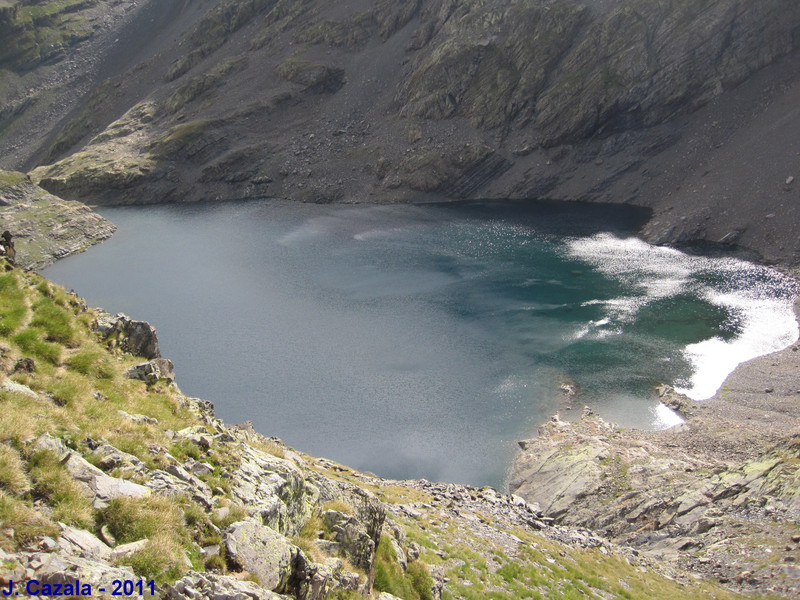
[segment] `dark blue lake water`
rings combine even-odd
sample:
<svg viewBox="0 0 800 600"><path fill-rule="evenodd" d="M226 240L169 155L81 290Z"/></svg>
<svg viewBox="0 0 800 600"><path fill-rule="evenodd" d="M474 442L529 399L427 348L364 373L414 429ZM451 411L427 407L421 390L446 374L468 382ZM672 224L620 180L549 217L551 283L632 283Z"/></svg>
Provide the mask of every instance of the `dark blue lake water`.
<svg viewBox="0 0 800 600"><path fill-rule="evenodd" d="M300 450L389 477L440 480L501 487L518 439L533 436L538 425L555 412L580 411L585 403L608 418L629 426L666 427L677 418L658 403L653 390L660 383L672 383L696 399L710 397L737 363L784 347L798 339L798 329L792 311L793 284L775 272L734 258L708 258L649 246L631 236L644 216L631 208L534 204L418 206L322 206L260 200L250 203L101 209L120 229L110 241L47 268L45 275L84 296L91 304L151 322L157 328L163 355L174 360L179 385L185 393L214 401L218 415L231 424L250 419L261 433L278 436ZM558 387L572 385L578 394L570 401Z"/></svg>

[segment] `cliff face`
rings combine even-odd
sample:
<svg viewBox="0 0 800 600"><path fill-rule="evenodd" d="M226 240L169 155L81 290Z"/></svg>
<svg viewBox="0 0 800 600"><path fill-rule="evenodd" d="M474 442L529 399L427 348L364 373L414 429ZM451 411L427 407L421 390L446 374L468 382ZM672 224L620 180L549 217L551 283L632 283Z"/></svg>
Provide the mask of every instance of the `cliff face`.
<svg viewBox="0 0 800 600"><path fill-rule="evenodd" d="M92 35L69 38L62 54L5 52L3 63L2 167L36 168L36 177L52 192L97 203L132 203L279 196L307 201L401 201L473 198L538 198L638 203L655 209L646 236L659 243L705 240L741 243L762 253L764 260L795 264L798 247L793 183L798 122L796 55L800 9L792 0L753 2L730 0L629 0L625 2L562 0L472 2L449 0L326 2L310 0L198 0L170 4L169 15L157 2L88 2L72 7L70 15L106 14ZM4 19L14 33L4 45L18 48L23 32L40 27L36 20L25 30L21 9ZM80 97L59 107L56 101L79 83ZM67 75L49 76L47 62L58 61L52 68Z"/></svg>

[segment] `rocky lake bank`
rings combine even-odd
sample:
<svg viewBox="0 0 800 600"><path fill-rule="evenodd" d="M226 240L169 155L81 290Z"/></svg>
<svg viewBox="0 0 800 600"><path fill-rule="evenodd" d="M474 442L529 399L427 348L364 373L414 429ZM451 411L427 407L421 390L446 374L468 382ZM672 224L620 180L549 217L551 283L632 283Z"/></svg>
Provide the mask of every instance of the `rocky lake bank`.
<svg viewBox="0 0 800 600"><path fill-rule="evenodd" d="M624 430L586 412L577 420L569 423L556 417L542 427L538 438L521 442L510 480L511 495L455 485L384 480L326 461L283 450L297 464L319 464L361 487L366 486L386 502L386 494L398 493L401 499L385 505L392 517L419 525L418 535L437 539L429 565L435 590L470 585L463 575L454 583L447 570L471 562L449 556L453 528L483 528L480 536L491 544L477 553L489 560L488 547L500 547L515 557L521 552L515 527L533 531L556 543L622 557L636 565L689 583L696 578L713 578L736 590L787 596L796 593L800 573L794 562L800 558L800 488L797 483L798 406L800 353L797 345L739 366L712 400L696 403L664 387L662 400L687 420L684 425L662 432ZM111 555L108 541L93 549L68 545L74 536L88 544L85 534L66 528L51 550L67 562L43 561L40 548L31 554L12 555L28 578L59 569L100 569L86 581L107 576L124 555ZM217 510L219 502L192 473L192 457L164 475L142 467L141 459L112 446L102 452L123 456L131 465L113 473L145 482L153 491L182 490L210 511ZM157 348L126 340L139 336L122 323L99 327L122 350L146 356L157 356ZM213 575L191 575L175 589L188 585L202 588L205 593L240 593L239 583ZM232 430L204 410L202 402L196 406L208 431L231 432L234 438L281 445L246 430ZM157 390L172 380L169 363L158 358L152 367L140 369L140 376ZM63 233L55 235L51 226L30 238L41 243L19 245L23 264L35 264L26 258L27 248L41 247L45 238L80 251L80 243L65 244ZM46 204L45 209L66 216L64 229L85 238L84 219L73 220L74 207ZM4 392L51 402L24 384L18 388L13 377ZM334 571L319 571L327 589L351 585L335 579L351 576ZM288 587L281 574L272 588L301 597L310 592ZM66 461L70 449L41 436L35 443L56 444L51 451ZM94 492L98 485L80 468L70 473ZM10 189L19 198L19 185L35 199L32 184L17 177ZM280 509L275 523L261 521L285 536ZM259 454L256 481L270 471ZM423 547L418 540L413 547L401 547L402 555L414 555ZM302 567L306 585L311 585L315 567ZM101 558L93 567L69 556ZM243 495L237 501L249 507L261 501ZM236 561L235 549L225 563L251 572ZM149 417L138 413L131 419L147 426ZM486 586L492 574L491 567L478 578ZM393 530L406 543L407 529ZM88 456L92 443L73 462ZM474 549L475 540L461 540ZM112 487L120 484L100 478Z"/></svg>

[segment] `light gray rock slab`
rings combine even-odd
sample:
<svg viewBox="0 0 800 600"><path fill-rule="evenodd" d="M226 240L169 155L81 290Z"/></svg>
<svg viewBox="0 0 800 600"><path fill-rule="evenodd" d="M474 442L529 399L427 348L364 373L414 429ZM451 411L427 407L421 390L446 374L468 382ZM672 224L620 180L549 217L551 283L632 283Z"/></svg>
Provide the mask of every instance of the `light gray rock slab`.
<svg viewBox="0 0 800 600"><path fill-rule="evenodd" d="M193 600L197 598L212 600L291 600L286 596L277 594L249 581L242 581L234 577L209 573L202 573L190 572L172 586L168 585L164 586L165 590L165 598L172 600Z"/></svg>
<svg viewBox="0 0 800 600"><path fill-rule="evenodd" d="M87 461L78 453L66 447L63 441L48 434L44 434L37 439L34 445L34 449L52 451L65 466L74 479L81 485L87 496L93 500L93 506L97 509L106 507L111 499L118 497L129 497L142 498L151 496L151 490L144 486L119 478L111 477Z"/></svg>
<svg viewBox="0 0 800 600"><path fill-rule="evenodd" d="M128 567L113 567L103 560L80 557L51 554L42 556L34 565L34 561L30 561L30 566L34 568L35 578L43 584L62 583L60 584L74 583L79 580L82 584L87 583L91 585L93 590L99 587L107 585L114 579L127 580L136 579L133 571Z"/></svg>
<svg viewBox="0 0 800 600"><path fill-rule="evenodd" d="M110 554L110 560L115 561L127 557L143 549L149 543L149 539L143 539L137 541L115 547Z"/></svg>
<svg viewBox="0 0 800 600"><path fill-rule="evenodd" d="M145 415L139 414L130 414L122 410L118 410L118 413L124 418L138 424L146 424L157 425L159 420Z"/></svg>
<svg viewBox="0 0 800 600"><path fill-rule="evenodd" d="M29 387L10 380L5 380L0 386L0 390L8 392L22 395L34 400L39 400L40 396Z"/></svg>
<svg viewBox="0 0 800 600"><path fill-rule="evenodd" d="M111 555L111 549L104 542L88 531L61 524L59 524L61 529L61 534L58 541L63 551L75 555L93 557L105 560L109 559Z"/></svg>
<svg viewBox="0 0 800 600"><path fill-rule="evenodd" d="M71 475L78 481L84 484L93 498L93 505L97 510L106 507L111 500L118 497L146 498L150 496L152 492L149 488L124 479L111 477L89 463L76 453L72 452L64 463Z"/></svg>

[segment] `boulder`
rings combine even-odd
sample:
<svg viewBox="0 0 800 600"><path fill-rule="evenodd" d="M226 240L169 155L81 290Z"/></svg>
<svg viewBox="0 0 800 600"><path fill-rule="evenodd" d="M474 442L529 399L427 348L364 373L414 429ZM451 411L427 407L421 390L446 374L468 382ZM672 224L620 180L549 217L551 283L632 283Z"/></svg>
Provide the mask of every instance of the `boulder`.
<svg viewBox="0 0 800 600"><path fill-rule="evenodd" d="M107 560L110 558L112 550L102 541L91 533L87 531L61 524L60 525L62 531L58 541L59 545L66 553L85 557L96 558Z"/></svg>
<svg viewBox="0 0 800 600"><path fill-rule="evenodd" d="M137 364L126 371L126 377L143 381L149 385L153 385L161 379L166 379L173 382L175 378L174 371L174 366L171 360L161 358L157 358L144 363Z"/></svg>
<svg viewBox="0 0 800 600"><path fill-rule="evenodd" d="M325 597L327 582L331 575L326 569L311 562L300 549L294 546L283 536L252 519L232 524L225 536L224 542L229 559L241 568L256 576L263 587L279 593L286 593L303 600L316 600Z"/></svg>
<svg viewBox="0 0 800 600"><path fill-rule="evenodd" d="M108 444L104 444L94 449L94 455L102 457L98 462L98 466L105 471L110 471L116 468L126 471L130 471L141 474L147 473L148 469L138 457L119 450Z"/></svg>
<svg viewBox="0 0 800 600"><path fill-rule="evenodd" d="M42 585L67 584L74 584L79 581L83 584L88 584L95 590L108 585L114 580L136 580L134 573L129 567L112 567L106 561L83 557L67 556L60 554L40 554L29 562L29 568L33 570L33 579L38 580Z"/></svg>
<svg viewBox="0 0 800 600"><path fill-rule="evenodd" d="M286 590L292 577L292 566L299 550L290 544L286 538L275 531L262 525L252 518L232 525L226 533L224 541L228 558L241 568L255 575L265 588L275 591Z"/></svg>
<svg viewBox="0 0 800 600"><path fill-rule="evenodd" d="M33 400L40 400L39 395L27 386L15 382L10 380L5 380L0 386L0 390L25 396Z"/></svg>
<svg viewBox="0 0 800 600"><path fill-rule="evenodd" d="M113 562L130 556L144 549L149 542L149 539L144 539L117 546L111 552L110 558Z"/></svg>
<svg viewBox="0 0 800 600"><path fill-rule="evenodd" d="M195 600L199 598L204 598L216 600L291 600L285 596L274 593L250 581L243 581L231 576L218 575L211 573L202 573L190 572L173 585L164 585L164 597L170 600Z"/></svg>
<svg viewBox="0 0 800 600"><path fill-rule="evenodd" d="M207 510L212 509L215 503L212 490L207 484L178 465L173 463L164 470L158 470L150 471L150 476L146 483L147 487L157 493L163 495L182 494L200 504Z"/></svg>
<svg viewBox="0 0 800 600"><path fill-rule="evenodd" d="M264 524L285 535L296 535L310 514L312 502L309 497L310 491L302 471L292 462L244 444L241 448L239 468L232 474L231 496L234 500L247 507L251 515L258 515Z"/></svg>
<svg viewBox="0 0 800 600"><path fill-rule="evenodd" d="M336 511L330 510L322 513L322 519L327 528L331 531L335 541L340 544L344 554L353 565L364 570L369 573L371 570L376 548L376 544L370 536L366 528L356 517Z"/></svg>
<svg viewBox="0 0 800 600"><path fill-rule="evenodd" d="M135 321L123 314L112 316L103 312L98 318L95 328L105 340L112 340L124 351L136 356L141 356L148 359L155 359L161 357L155 328L143 321Z"/></svg>

